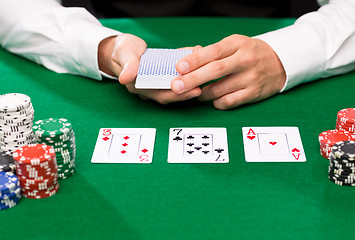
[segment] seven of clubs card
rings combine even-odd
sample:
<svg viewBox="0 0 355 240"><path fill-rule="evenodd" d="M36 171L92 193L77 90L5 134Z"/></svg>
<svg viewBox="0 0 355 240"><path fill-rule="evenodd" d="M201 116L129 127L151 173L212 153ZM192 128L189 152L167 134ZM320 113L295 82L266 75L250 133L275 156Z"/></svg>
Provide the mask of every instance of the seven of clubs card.
<svg viewBox="0 0 355 240"><path fill-rule="evenodd" d="M226 128L170 128L169 140L168 157L168 162L171 163L228 163L229 161L228 149L227 140L227 133Z"/></svg>
<svg viewBox="0 0 355 240"><path fill-rule="evenodd" d="M92 158L91 162L94 163L151 163L153 156L156 129L152 128L101 128L98 137Z"/></svg>
<svg viewBox="0 0 355 240"><path fill-rule="evenodd" d="M245 160L248 162L305 162L306 160L305 153L302 144L301 138L297 127L242 127L245 155Z"/></svg>

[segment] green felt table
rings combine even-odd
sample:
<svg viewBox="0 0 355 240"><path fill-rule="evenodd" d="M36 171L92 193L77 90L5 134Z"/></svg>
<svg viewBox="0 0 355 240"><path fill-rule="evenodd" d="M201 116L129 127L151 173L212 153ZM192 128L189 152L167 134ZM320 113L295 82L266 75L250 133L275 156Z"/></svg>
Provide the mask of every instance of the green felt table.
<svg viewBox="0 0 355 240"><path fill-rule="evenodd" d="M215 110L211 103L201 103L197 101L160 105L152 101L143 101L113 80L97 81L77 76L57 74L31 62L0 49L0 93L20 92L30 96L35 109L35 120L51 117L64 117L72 121L77 143L76 174L68 179L60 181L60 191L52 197L40 200L22 199L18 206L0 212L0 239L203 239L340 239L353 237L355 233L354 223L355 211L355 188L336 185L327 179L328 161L320 156L318 138L320 132L335 128L336 115L339 110L354 106L355 72L303 85L264 101L228 111ZM148 47L176 48L180 47L211 44L233 33L238 33L252 36L292 24L294 19L182 18L149 18L145 19L112 19L102 20L103 25L137 35L146 40ZM226 164L167 164L169 128L173 127L227 127L230 163ZM241 129L245 126L295 126L299 127L307 159L305 163L245 163ZM153 162L149 164L91 164L91 158L99 131L101 127L122 128L157 128Z"/></svg>

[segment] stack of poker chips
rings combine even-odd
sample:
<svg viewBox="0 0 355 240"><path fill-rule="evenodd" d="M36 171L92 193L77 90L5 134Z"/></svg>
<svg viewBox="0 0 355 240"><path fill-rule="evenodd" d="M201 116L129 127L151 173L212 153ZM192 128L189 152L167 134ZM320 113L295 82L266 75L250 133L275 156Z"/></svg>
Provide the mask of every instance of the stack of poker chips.
<svg viewBox="0 0 355 240"><path fill-rule="evenodd" d="M16 168L12 154L6 153L4 153L0 152L0 172L11 172L15 173L16 169Z"/></svg>
<svg viewBox="0 0 355 240"><path fill-rule="evenodd" d="M14 173L10 172L0 172L0 210L5 209L11 208L17 205L20 200L22 196L21 193L21 189L18 178Z"/></svg>
<svg viewBox="0 0 355 240"><path fill-rule="evenodd" d="M330 155L329 160L328 178L333 182L338 185L355 186L355 141L342 141L333 145Z"/></svg>
<svg viewBox="0 0 355 240"><path fill-rule="evenodd" d="M337 116L336 129L342 130L350 132L355 133L355 108L346 108L348 109L343 109L338 112Z"/></svg>
<svg viewBox="0 0 355 240"><path fill-rule="evenodd" d="M39 120L34 123L33 128L34 133L36 142L46 144L52 146L55 150L58 168L58 175L60 179L65 179L74 174L75 170L75 158L76 154L75 135L71 123L67 119L63 118L49 118L47 119Z"/></svg>
<svg viewBox="0 0 355 240"><path fill-rule="evenodd" d="M31 144L22 147L16 150L13 154L16 166L17 175L20 181L23 196L30 198L39 199L49 197L57 193L59 187L58 178L57 167L54 149L50 146L43 144Z"/></svg>
<svg viewBox="0 0 355 240"><path fill-rule="evenodd" d="M34 110L32 106L30 97L26 95L18 93L10 93L8 94L0 95L0 152L7 152L11 153L21 146L33 143L34 139L32 128L34 116Z"/></svg>
<svg viewBox="0 0 355 240"><path fill-rule="evenodd" d="M329 159L329 157L331 150L332 146L338 142L343 141L347 141L354 140L355 142L355 135L352 133L346 131L338 130L330 130L322 132L319 136L320 150L321 155L325 158Z"/></svg>

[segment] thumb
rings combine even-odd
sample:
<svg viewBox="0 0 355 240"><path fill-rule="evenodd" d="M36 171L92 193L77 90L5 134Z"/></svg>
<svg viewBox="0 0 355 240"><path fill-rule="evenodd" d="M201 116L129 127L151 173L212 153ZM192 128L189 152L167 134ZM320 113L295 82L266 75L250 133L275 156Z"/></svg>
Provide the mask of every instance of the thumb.
<svg viewBox="0 0 355 240"><path fill-rule="evenodd" d="M139 66L139 61L137 57L132 58L128 59L122 64L124 64L120 75L119 76L119 82L124 85L129 84L127 83L132 83L135 79L136 78Z"/></svg>

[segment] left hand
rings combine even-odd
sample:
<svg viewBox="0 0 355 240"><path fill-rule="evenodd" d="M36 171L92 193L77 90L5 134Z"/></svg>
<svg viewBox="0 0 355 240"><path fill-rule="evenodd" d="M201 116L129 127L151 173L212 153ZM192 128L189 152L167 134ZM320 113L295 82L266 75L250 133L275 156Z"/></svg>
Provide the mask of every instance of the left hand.
<svg viewBox="0 0 355 240"><path fill-rule="evenodd" d="M173 92L180 94L187 92L209 81L224 77L220 80L202 88L202 95L198 98L202 101L213 100L215 108L224 110L236 107L245 104L259 101L269 97L279 92L284 86L286 79L286 73L278 57L271 47L261 40L241 35L231 35L212 45L196 50L191 54L181 59L176 66L177 71L182 75L173 80L172 85Z"/></svg>

